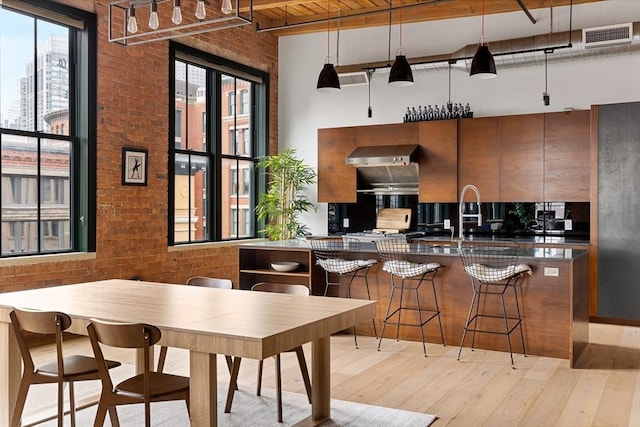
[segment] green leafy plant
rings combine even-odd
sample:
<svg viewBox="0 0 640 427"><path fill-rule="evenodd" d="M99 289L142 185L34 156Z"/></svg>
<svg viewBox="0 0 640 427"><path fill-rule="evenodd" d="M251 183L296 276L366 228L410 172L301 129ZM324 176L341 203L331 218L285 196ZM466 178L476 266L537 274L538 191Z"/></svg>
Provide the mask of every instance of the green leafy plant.
<svg viewBox="0 0 640 427"><path fill-rule="evenodd" d="M258 220L265 221L265 228L259 231L271 240L286 240L304 235L308 228L299 222L298 215L316 207L307 198L303 192L308 186L316 183L317 174L314 169L304 164L302 160L296 158L294 149L286 149L283 153L262 158L255 166L269 175L268 191L260 195L259 200L255 210Z"/></svg>
<svg viewBox="0 0 640 427"><path fill-rule="evenodd" d="M535 204L531 203L514 203L512 208L509 212L509 214L516 215L522 225L527 226L535 217Z"/></svg>

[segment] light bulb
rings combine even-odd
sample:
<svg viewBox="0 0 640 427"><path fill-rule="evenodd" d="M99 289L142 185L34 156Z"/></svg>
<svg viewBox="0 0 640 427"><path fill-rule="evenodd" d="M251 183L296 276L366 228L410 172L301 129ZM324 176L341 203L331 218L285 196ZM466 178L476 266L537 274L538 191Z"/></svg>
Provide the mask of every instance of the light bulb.
<svg viewBox="0 0 640 427"><path fill-rule="evenodd" d="M182 20L182 16L180 4L180 0L174 0L174 6L172 16L172 22L176 25L177 25L181 24Z"/></svg>
<svg viewBox="0 0 640 427"><path fill-rule="evenodd" d="M135 15L135 10L134 6L131 6L129 10L129 15L127 25L127 31L132 34L136 33L138 31L138 27L137 22Z"/></svg>
<svg viewBox="0 0 640 427"><path fill-rule="evenodd" d="M198 0L196 8L195 15L197 19L204 19L206 16L206 12L204 0Z"/></svg>
<svg viewBox="0 0 640 427"><path fill-rule="evenodd" d="M155 0L151 4L151 9L148 26L153 30L158 29L159 25L159 21L157 11L157 4Z"/></svg>
<svg viewBox="0 0 640 427"><path fill-rule="evenodd" d="M232 7L231 0L222 0L221 11L225 14L229 14L231 13L233 9Z"/></svg>

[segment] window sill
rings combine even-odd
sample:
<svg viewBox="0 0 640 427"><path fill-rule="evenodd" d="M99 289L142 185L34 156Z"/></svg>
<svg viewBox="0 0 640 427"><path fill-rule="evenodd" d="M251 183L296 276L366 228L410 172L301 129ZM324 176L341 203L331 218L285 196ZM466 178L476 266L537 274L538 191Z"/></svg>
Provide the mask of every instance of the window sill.
<svg viewBox="0 0 640 427"><path fill-rule="evenodd" d="M96 252L91 252L87 253L83 252L72 252L74 253L54 254L50 254L25 256L6 258L0 259L0 267L4 266L25 265L31 265L55 262L75 261L82 260L91 260L96 259Z"/></svg>
<svg viewBox="0 0 640 427"><path fill-rule="evenodd" d="M201 249L226 247L233 246L237 246L244 243L251 242L257 242L266 240L267 239L255 238L246 238L248 239L233 240L229 241L209 242L198 243L188 244L182 244L168 247L168 252L176 252Z"/></svg>

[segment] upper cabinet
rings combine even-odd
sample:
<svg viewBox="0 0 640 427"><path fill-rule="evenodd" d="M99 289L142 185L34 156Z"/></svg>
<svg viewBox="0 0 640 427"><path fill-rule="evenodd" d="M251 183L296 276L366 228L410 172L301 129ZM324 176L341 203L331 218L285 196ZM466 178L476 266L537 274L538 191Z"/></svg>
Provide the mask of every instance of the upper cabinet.
<svg viewBox="0 0 640 427"><path fill-rule="evenodd" d="M352 152L356 145L357 128L353 127L318 129L318 202L353 203L357 201L357 180L356 169L351 165L345 163L346 157Z"/></svg>
<svg viewBox="0 0 640 427"><path fill-rule="evenodd" d="M590 110L552 113L545 114L544 176L544 201L558 201L577 202L590 201Z"/></svg>
<svg viewBox="0 0 640 427"><path fill-rule="evenodd" d="M444 202L457 202L457 154L458 150L457 141L457 125L456 120L444 120L440 121L419 122L418 143L420 147L419 178L419 202Z"/></svg>
<svg viewBox="0 0 640 427"><path fill-rule="evenodd" d="M419 202L456 202L462 188L468 184L476 185L484 202L532 202L551 201L590 202L589 186L590 170L590 111L585 111L566 112L420 122L383 125L322 129L318 130L318 202L356 203L357 199L357 169L344 161L356 146L417 144L419 148ZM474 194L468 193L467 202L474 201Z"/></svg>
<svg viewBox="0 0 640 427"><path fill-rule="evenodd" d="M498 174L499 166L499 117L494 117L473 119L458 119L458 165L457 169L458 175L458 195L464 186L471 184L477 187L481 196L481 201L499 201L499 178ZM475 201L475 195L471 191L467 195L467 202Z"/></svg>
<svg viewBox="0 0 640 427"><path fill-rule="evenodd" d="M543 201L543 182L544 164L543 160L544 146L544 114L530 114L530 115L499 116L499 202L520 202Z"/></svg>

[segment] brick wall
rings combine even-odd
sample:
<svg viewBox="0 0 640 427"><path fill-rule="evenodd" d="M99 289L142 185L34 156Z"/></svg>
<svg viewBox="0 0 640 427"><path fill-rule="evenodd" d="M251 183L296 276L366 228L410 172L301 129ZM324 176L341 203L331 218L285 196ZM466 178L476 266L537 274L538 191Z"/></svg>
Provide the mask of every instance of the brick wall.
<svg viewBox="0 0 640 427"><path fill-rule="evenodd" d="M98 23L97 154L97 246L95 259L24 264L6 262L0 263L0 291L6 291L111 278L139 278L143 280L182 283L191 275L206 275L230 278L237 282L237 249L234 244L169 252L167 247L168 177L168 52L169 41L162 41L126 47L108 42L107 1L68 0L61 2L96 14ZM278 99L277 38L268 33L256 33L254 24L243 27L218 31L180 39L181 43L269 73L270 77L269 135L270 152L277 152L277 103ZM148 149L148 186L121 186L121 153L124 146ZM161 20L170 18L160 15Z"/></svg>

